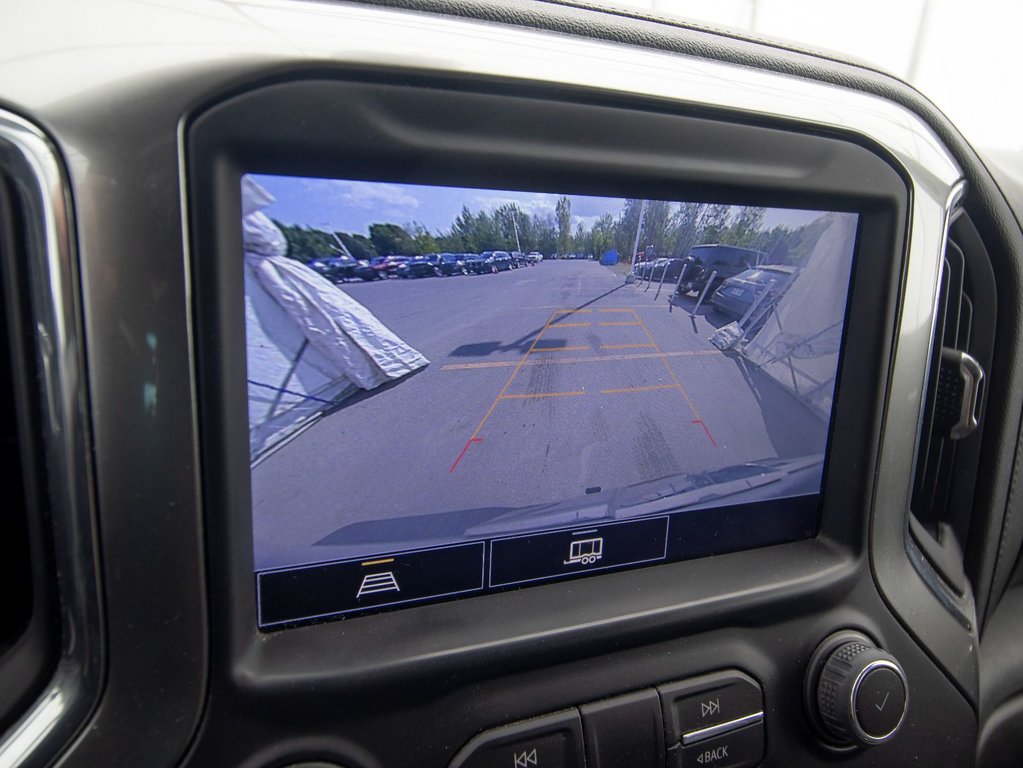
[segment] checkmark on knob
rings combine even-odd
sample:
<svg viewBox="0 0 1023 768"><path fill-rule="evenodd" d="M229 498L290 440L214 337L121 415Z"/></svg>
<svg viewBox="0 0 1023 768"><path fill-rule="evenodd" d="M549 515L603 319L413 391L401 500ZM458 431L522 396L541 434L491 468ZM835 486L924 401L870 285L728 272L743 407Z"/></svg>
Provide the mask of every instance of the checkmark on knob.
<svg viewBox="0 0 1023 768"><path fill-rule="evenodd" d="M890 691L886 693L883 701L879 704L874 704L878 711L883 711L884 708L890 696Z"/></svg>

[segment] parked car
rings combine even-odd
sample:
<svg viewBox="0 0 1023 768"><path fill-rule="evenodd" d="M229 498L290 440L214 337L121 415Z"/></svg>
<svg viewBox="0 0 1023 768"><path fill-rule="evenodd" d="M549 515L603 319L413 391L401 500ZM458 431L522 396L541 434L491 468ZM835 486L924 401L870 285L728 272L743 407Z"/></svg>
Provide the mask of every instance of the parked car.
<svg viewBox="0 0 1023 768"><path fill-rule="evenodd" d="M358 265L358 261L348 256L313 259L307 265L332 282L340 282L355 277L355 270Z"/></svg>
<svg viewBox="0 0 1023 768"><path fill-rule="evenodd" d="M440 257L436 254L429 254L413 257L398 266L395 270L395 274L400 278L441 276L442 272L440 266Z"/></svg>
<svg viewBox="0 0 1023 768"><path fill-rule="evenodd" d="M438 267L442 275L448 276L456 274L468 274L464 259L467 254L458 254L447 252L439 254Z"/></svg>
<svg viewBox="0 0 1023 768"><path fill-rule="evenodd" d="M702 244L692 247L686 257L685 272L682 283L679 287L679 294L683 295L690 292L701 292L711 280L710 290L714 290L727 279L758 265L767 256L763 252L753 249L721 244Z"/></svg>
<svg viewBox="0 0 1023 768"><path fill-rule="evenodd" d="M763 265L756 268L750 269L723 281L719 288L715 291L710 300L713 306L722 313L738 319L743 317L757 299L767 290L767 296L762 300L761 307L767 308L777 301L784 292L796 270L794 266L780 265Z"/></svg>
<svg viewBox="0 0 1023 768"><path fill-rule="evenodd" d="M659 268L655 266L653 270L652 279L656 281L660 281L663 274L663 282L668 283L674 283L679 277L685 264L685 259L678 257L669 259L657 260L665 262Z"/></svg>
<svg viewBox="0 0 1023 768"><path fill-rule="evenodd" d="M645 280L650 278L653 267L657 260L652 261L646 261L638 262L633 269L637 277L642 280Z"/></svg>
<svg viewBox="0 0 1023 768"><path fill-rule="evenodd" d="M659 281L665 269L671 260L667 258L658 258L648 264L647 270L650 281Z"/></svg>
<svg viewBox="0 0 1023 768"><path fill-rule="evenodd" d="M530 263L535 264L542 262L544 258L543 254L535 251L534 251L527 254L526 258Z"/></svg>
<svg viewBox="0 0 1023 768"><path fill-rule="evenodd" d="M515 267L523 267L530 266L531 262L524 253L516 251L510 254L512 258Z"/></svg>
<svg viewBox="0 0 1023 768"><path fill-rule="evenodd" d="M517 268L518 265L511 253L504 251L494 251L490 259L494 272L507 271Z"/></svg>
<svg viewBox="0 0 1023 768"><path fill-rule="evenodd" d="M468 272L474 274L481 274L492 271L491 266L486 260L490 257L483 254L463 254L463 262Z"/></svg>
<svg viewBox="0 0 1023 768"><path fill-rule="evenodd" d="M358 264L354 269L354 276L365 281L369 281L386 278L387 274L386 269L385 257L376 256L368 261L362 260Z"/></svg>

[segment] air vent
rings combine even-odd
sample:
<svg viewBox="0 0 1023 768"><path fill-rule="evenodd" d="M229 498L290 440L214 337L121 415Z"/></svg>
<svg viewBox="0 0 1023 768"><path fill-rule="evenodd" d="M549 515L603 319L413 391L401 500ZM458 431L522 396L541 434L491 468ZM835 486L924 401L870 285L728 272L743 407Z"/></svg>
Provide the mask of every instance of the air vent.
<svg viewBox="0 0 1023 768"><path fill-rule="evenodd" d="M38 469L41 465L37 440L38 388L27 302L29 294L25 272L25 221L14 186L0 174L0 388L0 460L4 469L4 508L0 518L0 579L5 597L0 616L0 733L24 711L51 673L56 660L55 621L52 568L39 501Z"/></svg>
<svg viewBox="0 0 1023 768"><path fill-rule="evenodd" d="M995 327L995 285L987 255L968 217L959 209L952 218L941 273L929 382L922 423L911 504L910 532L927 562L956 595L964 595L967 588L962 552L970 521L970 512L979 459L986 383L985 371L990 370Z"/></svg>

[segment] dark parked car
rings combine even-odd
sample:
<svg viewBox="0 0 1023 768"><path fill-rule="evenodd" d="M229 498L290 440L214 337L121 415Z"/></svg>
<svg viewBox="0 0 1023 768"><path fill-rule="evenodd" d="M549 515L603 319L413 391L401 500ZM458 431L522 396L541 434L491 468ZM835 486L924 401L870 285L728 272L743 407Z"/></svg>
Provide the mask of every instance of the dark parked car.
<svg viewBox="0 0 1023 768"><path fill-rule="evenodd" d="M480 256L484 263L478 269L479 272L490 272L494 273L502 271L508 271L515 268L514 262L510 254L505 251L483 251Z"/></svg>
<svg viewBox="0 0 1023 768"><path fill-rule="evenodd" d="M684 265L684 259L680 258L660 258L654 261L650 269L650 280L657 282L661 281L663 276L664 282L673 282L678 279L680 273Z"/></svg>
<svg viewBox="0 0 1023 768"><path fill-rule="evenodd" d="M760 306L766 308L778 300L783 293L796 270L794 266L776 265L764 265L745 271L734 277L726 279L712 296L710 300L714 307L723 313L738 319L744 316L756 300L765 290L769 293L762 301Z"/></svg>
<svg viewBox="0 0 1023 768"><path fill-rule="evenodd" d="M385 258L377 256L367 261L360 261L354 269L354 276L365 281L369 281L381 279L387 276Z"/></svg>
<svg viewBox="0 0 1023 768"><path fill-rule="evenodd" d="M481 274L492 271L491 265L487 261L487 257L482 254L463 254L463 262L467 271L473 274Z"/></svg>
<svg viewBox="0 0 1023 768"><path fill-rule="evenodd" d="M677 257L668 260L663 269L655 274L654 279L660 280L663 272L663 278L665 283L674 283L679 277L685 264L685 259Z"/></svg>
<svg viewBox="0 0 1023 768"><path fill-rule="evenodd" d="M704 244L692 247L685 260L685 273L682 283L679 287L679 293L683 295L691 291L702 292L709 280L714 279L709 289L714 290L725 280L757 265L766 256L763 252L752 249L720 244Z"/></svg>
<svg viewBox="0 0 1023 768"><path fill-rule="evenodd" d="M503 271L509 271L518 267L518 265L510 252L502 251L494 251L489 260L493 268L492 271L496 272Z"/></svg>
<svg viewBox="0 0 1023 768"><path fill-rule="evenodd" d="M643 280L660 278L660 272L654 272L658 269L663 269L664 265L668 262L668 259L657 258L653 260L641 262L636 265L635 270L637 277Z"/></svg>
<svg viewBox="0 0 1023 768"><path fill-rule="evenodd" d="M350 279L355 277L355 271L359 264L354 258L345 256L316 259L311 261L307 264L318 273L335 283Z"/></svg>
<svg viewBox="0 0 1023 768"><path fill-rule="evenodd" d="M440 276L442 273L440 265L441 261L439 256L435 254L428 254L414 257L403 263L398 266L395 271L396 275L401 278L416 277L423 277Z"/></svg>
<svg viewBox="0 0 1023 768"><path fill-rule="evenodd" d="M439 254L438 267L442 275L448 276L456 274L469 274L464 261L465 255L446 252Z"/></svg>

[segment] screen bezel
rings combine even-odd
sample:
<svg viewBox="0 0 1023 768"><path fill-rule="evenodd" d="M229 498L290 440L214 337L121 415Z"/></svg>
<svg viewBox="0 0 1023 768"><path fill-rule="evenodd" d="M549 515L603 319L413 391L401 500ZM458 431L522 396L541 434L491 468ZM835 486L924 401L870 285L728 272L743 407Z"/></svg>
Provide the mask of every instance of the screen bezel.
<svg viewBox="0 0 1023 768"><path fill-rule="evenodd" d="M526 653L537 635L560 637L558 647L607 642L642 627L672 626L716 611L718 615L785 594L827 592L862 566L873 469L889 366L909 202L906 181L880 152L844 137L798 132L798 126L750 125L745 118L655 103L509 84L480 86L470 80L428 81L429 88L409 88L415 78L317 73L314 80L266 85L219 104L190 125L188 149L194 303L203 470L214 631L230 634L233 661L247 668L249 678L269 684L275 670L295 668L297 649L304 649L306 672L335 681L426 655L453 665L493 643ZM222 255L241 253L240 180L243 173L270 173L477 186L497 170L504 173L500 187L679 199L853 211L861 216L839 382L836 390L818 536L811 539L649 567L298 628L266 635L256 628L246 411L237 394L246 369L240 264ZM362 642L424 621L434 631L386 644ZM488 114L503 103L514 106L506 123L459 122L460 116ZM341 640L352 652L342 664L330 650ZM578 120L590 127L583 137L565 130ZM367 121L385 129L369 139L362 131ZM620 136L634 137L625 148Z"/></svg>

